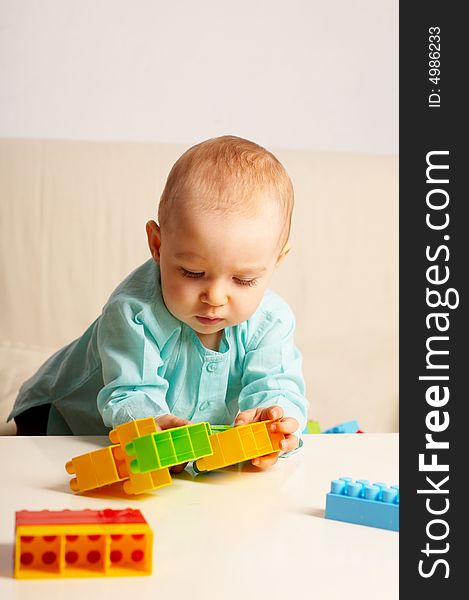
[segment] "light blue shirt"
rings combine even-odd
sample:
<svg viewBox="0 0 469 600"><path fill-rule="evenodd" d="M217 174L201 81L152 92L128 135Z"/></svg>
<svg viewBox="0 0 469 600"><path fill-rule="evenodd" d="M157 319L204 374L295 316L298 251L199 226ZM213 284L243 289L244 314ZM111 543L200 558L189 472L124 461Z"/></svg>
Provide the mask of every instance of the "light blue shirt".
<svg viewBox="0 0 469 600"><path fill-rule="evenodd" d="M166 308L161 293L159 267L151 258L130 274L111 295L101 314L80 337L54 354L21 388L9 419L34 406L51 404L47 434L99 435L108 433L109 429L130 420L171 413L194 422L208 421L213 424L232 424L238 412L251 408L281 405L286 416L294 417L299 422L298 437L305 427L308 406L301 366L302 358L293 341L295 322L291 309L277 294L267 289L257 310L247 321L224 330L218 352L204 347L196 334L189 326L175 318Z"/></svg>

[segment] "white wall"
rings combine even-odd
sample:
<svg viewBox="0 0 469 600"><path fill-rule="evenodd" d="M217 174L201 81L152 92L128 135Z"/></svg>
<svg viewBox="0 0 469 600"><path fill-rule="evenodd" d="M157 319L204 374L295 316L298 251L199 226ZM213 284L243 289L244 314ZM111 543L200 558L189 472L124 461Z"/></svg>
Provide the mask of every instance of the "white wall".
<svg viewBox="0 0 469 600"><path fill-rule="evenodd" d="M225 132L245 136L269 147L386 154L398 153L398 0L283 0L198 0L163 1L159 0L0 0L0 137L29 137L172 142L188 144Z"/></svg>

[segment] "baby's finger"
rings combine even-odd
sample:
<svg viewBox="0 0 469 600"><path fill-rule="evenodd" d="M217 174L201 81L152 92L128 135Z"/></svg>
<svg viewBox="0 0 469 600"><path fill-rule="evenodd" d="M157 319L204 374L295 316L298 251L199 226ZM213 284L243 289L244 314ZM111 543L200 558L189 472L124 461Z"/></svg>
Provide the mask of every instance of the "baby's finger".
<svg viewBox="0 0 469 600"><path fill-rule="evenodd" d="M278 420L283 418L284 414L283 408L281 406L275 405L276 406L269 407L263 410L261 420Z"/></svg>
<svg viewBox="0 0 469 600"><path fill-rule="evenodd" d="M234 424L234 426L237 426L250 423L255 419L257 409L249 409L239 413L236 417Z"/></svg>
<svg viewBox="0 0 469 600"><path fill-rule="evenodd" d="M298 430L299 426L298 421L295 419L290 417L286 417L278 421L276 421L270 424L269 427L270 431L275 432L283 433L285 434L289 434L293 433Z"/></svg>
<svg viewBox="0 0 469 600"><path fill-rule="evenodd" d="M181 418L171 414L167 414L157 418L155 420L159 428L163 430L186 425L190 423L190 421L186 419Z"/></svg>
<svg viewBox="0 0 469 600"><path fill-rule="evenodd" d="M278 459L278 453L269 454L264 456L258 457L252 460L252 464L257 467L261 469L265 469L270 467L274 465Z"/></svg>
<svg viewBox="0 0 469 600"><path fill-rule="evenodd" d="M289 452L294 450L298 447L299 443L299 439L296 436L292 435L287 435L284 440L281 441L280 445L282 453Z"/></svg>

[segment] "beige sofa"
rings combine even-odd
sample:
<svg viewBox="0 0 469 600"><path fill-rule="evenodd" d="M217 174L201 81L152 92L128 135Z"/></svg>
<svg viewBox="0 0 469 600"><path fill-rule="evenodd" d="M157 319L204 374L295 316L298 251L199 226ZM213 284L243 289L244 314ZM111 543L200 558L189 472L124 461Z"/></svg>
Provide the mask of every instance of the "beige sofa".
<svg viewBox="0 0 469 600"><path fill-rule="evenodd" d="M170 166L186 147L173 145L66 141L0 140L1 255L0 266L0 420L4 423L20 385L52 352L80 334L97 315L113 288L132 269L148 258L145 233L145 221L155 217L157 202ZM397 157L280 151L276 152L289 171L296 190L296 203L291 242L293 250L275 275L272 286L288 300L297 317L297 343L303 354L311 418L319 420L323 429L354 418L366 432L398 431L398 276L398 234ZM0 426L1 433L14 433L14 424Z"/></svg>

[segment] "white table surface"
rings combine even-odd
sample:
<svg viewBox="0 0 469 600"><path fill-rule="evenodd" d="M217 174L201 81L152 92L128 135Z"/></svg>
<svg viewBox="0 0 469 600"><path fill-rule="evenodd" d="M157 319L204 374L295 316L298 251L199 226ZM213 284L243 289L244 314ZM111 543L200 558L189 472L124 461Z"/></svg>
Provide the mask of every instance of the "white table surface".
<svg viewBox="0 0 469 600"><path fill-rule="evenodd" d="M307 598L339 599L398 598L398 533L324 519L325 500L331 480L342 476L398 484L398 434L305 435L305 445L297 455L281 460L271 469L261 473L249 466L236 467L197 476L190 469L173 477L173 485L142 496L122 497L104 492L77 495L70 491L64 465L70 458L108 444L106 437L0 437L0 599L37 600L65 597L69 600L106 599L229 600ZM125 507L139 508L154 531L154 556L153 575L148 577L15 580L13 575L14 514L18 510L103 509Z"/></svg>

